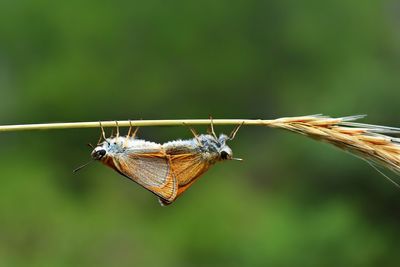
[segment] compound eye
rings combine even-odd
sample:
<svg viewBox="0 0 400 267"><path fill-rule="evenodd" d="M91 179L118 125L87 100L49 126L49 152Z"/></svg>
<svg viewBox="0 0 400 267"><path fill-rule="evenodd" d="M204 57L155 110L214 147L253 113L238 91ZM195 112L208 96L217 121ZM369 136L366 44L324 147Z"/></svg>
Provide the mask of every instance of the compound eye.
<svg viewBox="0 0 400 267"><path fill-rule="evenodd" d="M225 151L221 151L220 155L221 159L226 160L230 158L230 155Z"/></svg>
<svg viewBox="0 0 400 267"><path fill-rule="evenodd" d="M106 150L102 149L104 150L100 150L97 152L100 157L102 157L106 154Z"/></svg>
<svg viewBox="0 0 400 267"><path fill-rule="evenodd" d="M93 154L95 159L100 159L106 154L106 150L102 149L97 151Z"/></svg>

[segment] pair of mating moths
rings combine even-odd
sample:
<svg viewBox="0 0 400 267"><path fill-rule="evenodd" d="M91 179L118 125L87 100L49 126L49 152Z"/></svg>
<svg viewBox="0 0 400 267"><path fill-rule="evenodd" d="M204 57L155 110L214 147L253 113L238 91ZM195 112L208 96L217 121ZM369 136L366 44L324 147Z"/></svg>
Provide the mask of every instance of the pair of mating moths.
<svg viewBox="0 0 400 267"><path fill-rule="evenodd" d="M191 130L194 135L194 139L172 141L162 144L147 141L135 138L137 130L131 135L131 126L127 136L119 136L118 126L116 137L106 138L102 128L102 135L104 141L94 148L91 155L94 160L98 160L110 167L122 175L132 180L158 196L161 205L169 205L194 183L196 179L209 169L212 165L219 161L236 159L232 157L232 150L226 145L226 141L233 139L241 125L237 126L229 136L222 134L217 138L211 121L211 132L208 134L197 135L192 128Z"/></svg>

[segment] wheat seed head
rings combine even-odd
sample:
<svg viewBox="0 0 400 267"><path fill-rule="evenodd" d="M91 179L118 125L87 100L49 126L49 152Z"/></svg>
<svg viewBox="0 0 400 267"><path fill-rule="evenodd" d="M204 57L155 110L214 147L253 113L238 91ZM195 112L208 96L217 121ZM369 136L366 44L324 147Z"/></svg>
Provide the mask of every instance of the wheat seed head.
<svg viewBox="0 0 400 267"><path fill-rule="evenodd" d="M400 129L398 128L358 123L354 121L364 117L364 115L350 116L348 117L334 118L318 115L295 117L281 118L267 122L266 126L285 129L294 132L310 137L314 139L332 144L357 156L362 158L371 163L377 163L388 168L398 174L400 174L400 138L396 138L400 133ZM382 173L387 178L398 187L400 187L397 183Z"/></svg>

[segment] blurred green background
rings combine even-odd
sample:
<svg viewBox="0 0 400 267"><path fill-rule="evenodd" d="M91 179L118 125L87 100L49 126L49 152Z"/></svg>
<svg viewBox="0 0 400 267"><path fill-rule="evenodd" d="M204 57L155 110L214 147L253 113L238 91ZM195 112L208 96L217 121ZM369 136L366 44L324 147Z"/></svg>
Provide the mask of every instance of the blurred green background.
<svg viewBox="0 0 400 267"><path fill-rule="evenodd" d="M399 2L366 0L202 1L33 1L16 1L2 0L0 4L0 124L129 119L206 118L211 114L216 118L273 118L321 113L333 116L368 114L367 123L400 126L398 115L400 51ZM90 150L84 144L97 141L99 129L1 133L0 232L0 266L398 266L400 258L396 249L400 236L400 192L365 163L334 148L285 131L249 126L242 129L230 145L236 156L244 158L244 162L227 162L216 165L173 205L162 209L152 194L100 164L94 164L74 175L71 170L90 159ZM192 138L186 127L153 127L140 130L141 137L159 142L180 138ZM229 132L232 127L217 127L218 132Z"/></svg>

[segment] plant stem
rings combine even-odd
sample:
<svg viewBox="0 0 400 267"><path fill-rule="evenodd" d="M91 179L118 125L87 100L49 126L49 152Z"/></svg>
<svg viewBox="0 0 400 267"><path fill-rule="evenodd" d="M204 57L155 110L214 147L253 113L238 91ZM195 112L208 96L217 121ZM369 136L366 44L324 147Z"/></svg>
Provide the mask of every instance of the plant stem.
<svg viewBox="0 0 400 267"><path fill-rule="evenodd" d="M116 122L120 126L124 127L133 126L171 126L194 125L209 125L211 121L208 119L182 119L178 120L138 120L108 121L102 121L101 123L103 127L116 127ZM68 123L54 123L32 124L10 125L6 125L0 126L0 132L24 131L39 130L67 129L90 128L96 128L100 127L100 122L72 122ZM259 126L266 125L270 124L272 120L265 120L255 119L251 120L245 119L213 119L213 125L237 125L242 123L245 125L255 125Z"/></svg>

